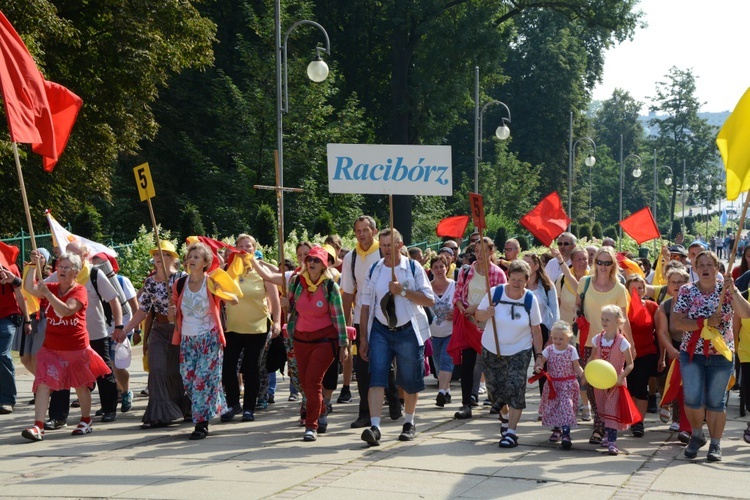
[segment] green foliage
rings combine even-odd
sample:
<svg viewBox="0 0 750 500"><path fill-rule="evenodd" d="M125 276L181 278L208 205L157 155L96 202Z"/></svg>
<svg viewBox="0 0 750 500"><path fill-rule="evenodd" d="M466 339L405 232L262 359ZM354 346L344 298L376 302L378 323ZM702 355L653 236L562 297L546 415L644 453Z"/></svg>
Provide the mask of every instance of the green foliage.
<svg viewBox="0 0 750 500"><path fill-rule="evenodd" d="M605 228L603 233L604 237L607 237L612 238L616 240L618 239L618 231L616 227L612 226L609 226Z"/></svg>
<svg viewBox="0 0 750 500"><path fill-rule="evenodd" d="M598 239L602 239L603 237L603 233L601 224L599 222L595 222L592 226L592 230L591 231L592 237Z"/></svg>
<svg viewBox="0 0 750 500"><path fill-rule="evenodd" d="M278 221L276 211L267 204L261 204L258 208L254 226L255 230L254 236L259 243L263 245L274 245L278 240L278 233L277 229Z"/></svg>
<svg viewBox="0 0 750 500"><path fill-rule="evenodd" d="M576 233L576 234L579 239L584 238L592 239L592 234L591 227L589 224L580 224L578 228L578 233Z"/></svg>
<svg viewBox="0 0 750 500"><path fill-rule="evenodd" d="M509 239L507 229L501 226L496 229L494 240L495 244L498 249L505 244L505 242Z"/></svg>
<svg viewBox="0 0 750 500"><path fill-rule="evenodd" d="M530 246L528 239L525 235L519 235L517 237L521 251L525 251L529 250Z"/></svg>
<svg viewBox="0 0 750 500"><path fill-rule="evenodd" d="M670 239L674 241L677 237L677 236L681 231L681 220L673 220L672 222L670 234Z"/></svg>
<svg viewBox="0 0 750 500"><path fill-rule="evenodd" d="M102 217L94 206L88 203L85 203L82 208L70 221L75 230L78 235L98 242L103 239L102 228Z"/></svg>
<svg viewBox="0 0 750 500"><path fill-rule="evenodd" d="M144 226L141 226L136 237L131 244L121 249L118 258L118 263L120 267L120 274L129 278L137 290L148 275L153 270L153 266L150 262L151 258L150 251L156 247L153 230ZM175 245L179 245L177 241L173 240L169 231L163 231L159 227L160 239L172 241Z"/></svg>
<svg viewBox="0 0 750 500"><path fill-rule="evenodd" d="M326 235L335 233L335 229L333 220L332 216L329 212L324 210L320 214L315 220L313 227L313 233L318 234Z"/></svg>
<svg viewBox="0 0 750 500"><path fill-rule="evenodd" d="M180 225L180 237L183 242L187 237L192 236L205 235L206 233L202 220L202 216L197 206L192 203L188 202L182 210L181 212Z"/></svg>

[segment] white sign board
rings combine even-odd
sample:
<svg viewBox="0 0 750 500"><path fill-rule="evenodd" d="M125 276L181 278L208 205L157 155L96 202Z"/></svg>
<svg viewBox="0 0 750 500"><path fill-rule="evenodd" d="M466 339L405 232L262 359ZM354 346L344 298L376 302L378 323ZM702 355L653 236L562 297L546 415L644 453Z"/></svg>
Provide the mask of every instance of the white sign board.
<svg viewBox="0 0 750 500"><path fill-rule="evenodd" d="M329 192L336 193L453 196L451 146L397 145L327 144Z"/></svg>

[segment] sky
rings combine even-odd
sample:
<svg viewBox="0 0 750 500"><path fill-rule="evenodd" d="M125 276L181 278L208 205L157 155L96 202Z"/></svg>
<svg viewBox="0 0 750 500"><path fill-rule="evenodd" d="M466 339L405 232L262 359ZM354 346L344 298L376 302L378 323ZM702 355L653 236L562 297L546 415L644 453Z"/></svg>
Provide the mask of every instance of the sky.
<svg viewBox="0 0 750 500"><path fill-rule="evenodd" d="M652 101L647 97L655 95L656 81L666 81L664 77L673 65L681 69L692 69L696 80L696 98L703 103L701 111L708 112L731 111L750 84L750 63L748 57L750 22L750 0L641 0L639 8L644 14L643 19L647 24L646 28L636 30L632 41L627 41L607 51L602 83L593 90L594 100L607 100L615 88L621 88L629 92L635 99L644 103L643 113Z"/></svg>

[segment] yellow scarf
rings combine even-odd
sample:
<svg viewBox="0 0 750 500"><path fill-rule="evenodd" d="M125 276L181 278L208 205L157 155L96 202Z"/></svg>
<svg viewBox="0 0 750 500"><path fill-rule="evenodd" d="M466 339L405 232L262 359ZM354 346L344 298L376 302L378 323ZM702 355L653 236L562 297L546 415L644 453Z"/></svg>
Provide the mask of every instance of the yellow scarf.
<svg viewBox="0 0 750 500"><path fill-rule="evenodd" d="M368 255L374 252L379 250L379 241L374 241L368 250L363 250L361 247L359 242L356 244L355 249L356 253L364 260Z"/></svg>
<svg viewBox="0 0 750 500"><path fill-rule="evenodd" d="M84 261L82 267L82 268L79 272L76 277L76 282L84 286L89 281L91 269L91 265L88 261Z"/></svg>
<svg viewBox="0 0 750 500"><path fill-rule="evenodd" d="M248 253L240 254L236 254L227 270L226 270L230 277L236 279L240 276L244 276L247 272L253 268L252 260L253 256Z"/></svg>
<svg viewBox="0 0 750 500"><path fill-rule="evenodd" d="M733 360L732 352L725 342L718 329L707 325L706 322L701 332L701 338L704 339L709 340L715 350L722 355L729 361ZM707 355L709 353L703 353Z"/></svg>
<svg viewBox="0 0 750 500"><path fill-rule="evenodd" d="M28 315L30 316L34 314L40 310L40 299L26 291L23 286L21 290L26 302ZM23 281L25 282L28 272L36 273L36 267L28 266L28 265L24 267L23 274Z"/></svg>
<svg viewBox="0 0 750 500"><path fill-rule="evenodd" d="M654 275L652 279L652 285L666 285L667 281L664 269L665 265L663 256L659 255L656 261L654 268Z"/></svg>
<svg viewBox="0 0 750 500"><path fill-rule="evenodd" d="M310 277L309 273L306 269L301 275L304 279L307 286L307 290L313 294L317 289L328 277L325 273L321 273L321 274L317 282L313 282L312 278Z"/></svg>

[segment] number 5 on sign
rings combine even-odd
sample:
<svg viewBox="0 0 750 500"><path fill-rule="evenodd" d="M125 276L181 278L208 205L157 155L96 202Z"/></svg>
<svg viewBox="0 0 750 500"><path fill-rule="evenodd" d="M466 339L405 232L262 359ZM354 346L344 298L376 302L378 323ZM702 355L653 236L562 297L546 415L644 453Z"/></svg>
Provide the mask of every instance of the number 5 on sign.
<svg viewBox="0 0 750 500"><path fill-rule="evenodd" d="M486 229L484 209L483 206L483 199L482 195L474 193L469 193L469 198L473 222L474 226L478 229L482 230Z"/></svg>
<svg viewBox="0 0 750 500"><path fill-rule="evenodd" d="M145 163L138 166L133 169L140 197L140 201L144 201L151 198L155 197L155 192L148 163Z"/></svg>

